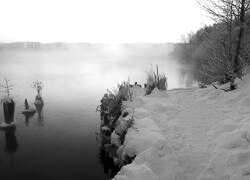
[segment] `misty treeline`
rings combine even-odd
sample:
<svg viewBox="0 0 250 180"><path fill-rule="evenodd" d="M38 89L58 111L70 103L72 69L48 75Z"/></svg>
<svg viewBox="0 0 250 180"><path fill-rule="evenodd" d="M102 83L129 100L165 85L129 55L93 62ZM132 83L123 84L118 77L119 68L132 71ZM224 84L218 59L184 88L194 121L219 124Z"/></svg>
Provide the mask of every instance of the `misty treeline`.
<svg viewBox="0 0 250 180"><path fill-rule="evenodd" d="M177 57L179 61L188 67L190 75L201 84L210 84L216 81L223 84L223 83L231 82L232 86L236 77L240 78L245 74L246 70L250 63L250 6L250 0L207 0L203 1L198 1L200 5L210 16L215 22L212 26L205 26L194 33L190 33L182 38L183 43L177 44L172 54Z"/></svg>

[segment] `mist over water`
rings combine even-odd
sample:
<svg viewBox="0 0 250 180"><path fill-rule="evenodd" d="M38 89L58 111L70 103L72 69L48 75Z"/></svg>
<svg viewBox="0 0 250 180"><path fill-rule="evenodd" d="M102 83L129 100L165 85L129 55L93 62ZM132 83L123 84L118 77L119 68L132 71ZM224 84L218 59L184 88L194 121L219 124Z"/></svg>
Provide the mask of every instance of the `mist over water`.
<svg viewBox="0 0 250 180"><path fill-rule="evenodd" d="M4 77L8 78L14 86L12 93L16 104L16 109L15 118L17 122L17 127L16 131L12 133L12 139L8 138L4 132L0 131L0 167L1 171L0 175L0 179L9 178L15 179L22 178L47 179L69 179L74 175L75 179L104 179L109 177L107 171L104 172L103 167L100 163L100 159L99 145L95 138L95 132L99 130L99 114L94 112L107 88L111 90L115 88L117 84L129 78L131 84L137 82L143 85L146 81L146 73L151 67L155 68L156 63L159 67L159 71L165 73L168 78L168 88L175 88L184 87L185 83L180 72L184 68L168 55L173 49L173 45L141 45L107 45L97 46L93 45L87 48L81 48L57 49L49 50L45 49L39 50L22 49L12 50L0 50L0 80L2 81ZM24 108L24 99L27 98L30 104L33 105L36 93L30 86L34 80L39 80L43 82L45 86L42 95L45 102L44 108L40 115L37 113L27 120L21 113ZM18 145L10 152L5 150L9 140L13 140L13 136ZM3 121L3 115L2 108L0 108L0 121ZM1 92L0 96L5 95Z"/></svg>
<svg viewBox="0 0 250 180"><path fill-rule="evenodd" d="M183 87L183 82L180 81L180 71L182 68L175 59L168 54L173 50L173 45L168 45L140 44L138 45L104 45L100 46L96 45L83 49L79 48L75 48L64 50L22 50L0 51L0 57L1 69L0 76L4 77L12 76L14 79L16 74L17 77L25 77L29 76L33 77L38 76L77 76L83 79L92 81L91 86L95 85L99 87L113 88L117 83L130 78L131 82L146 83L146 73L151 67L152 64L154 69L157 63L159 66L159 71L165 73L168 79L169 88Z"/></svg>

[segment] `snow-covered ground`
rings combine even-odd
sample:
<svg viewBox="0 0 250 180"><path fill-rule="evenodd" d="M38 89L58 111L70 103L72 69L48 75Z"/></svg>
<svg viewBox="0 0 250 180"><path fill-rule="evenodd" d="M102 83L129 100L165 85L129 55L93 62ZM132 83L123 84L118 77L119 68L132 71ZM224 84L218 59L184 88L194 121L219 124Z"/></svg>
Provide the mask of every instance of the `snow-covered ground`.
<svg viewBox="0 0 250 180"><path fill-rule="evenodd" d="M136 155L135 161L123 167L115 177L114 180L250 180L250 77L249 75L237 81L238 89L230 92L225 92L221 90L210 87L203 89L195 88L170 90L165 92L154 90L152 94L148 96L143 96L144 89L134 88L134 98L133 102L125 102L125 107L134 110L134 125L128 129L125 140L123 153L132 157Z"/></svg>

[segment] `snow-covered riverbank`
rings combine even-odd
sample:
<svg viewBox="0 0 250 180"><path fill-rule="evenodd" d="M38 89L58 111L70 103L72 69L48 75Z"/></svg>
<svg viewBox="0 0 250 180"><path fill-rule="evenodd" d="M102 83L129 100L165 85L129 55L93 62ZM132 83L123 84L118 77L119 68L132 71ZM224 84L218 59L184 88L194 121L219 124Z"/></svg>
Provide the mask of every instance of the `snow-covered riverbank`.
<svg viewBox="0 0 250 180"><path fill-rule="evenodd" d="M117 180L221 180L250 180L250 77L249 75L238 81L238 89L230 92L225 92L221 90L210 87L202 89L196 88L182 89L178 89L161 92L155 89L151 95L144 96L144 89L138 87L134 88L134 97L133 102L125 102L124 104L127 109L133 110L134 124L128 130L124 141L123 154L132 157L136 156L135 160L130 164L123 166L119 173L113 178Z"/></svg>

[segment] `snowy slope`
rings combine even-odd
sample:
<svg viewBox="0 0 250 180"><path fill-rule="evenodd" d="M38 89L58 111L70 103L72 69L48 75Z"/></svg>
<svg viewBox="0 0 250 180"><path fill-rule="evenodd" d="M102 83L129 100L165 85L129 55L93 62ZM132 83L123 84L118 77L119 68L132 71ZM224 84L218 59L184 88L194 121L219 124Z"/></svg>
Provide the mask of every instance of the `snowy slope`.
<svg viewBox="0 0 250 180"><path fill-rule="evenodd" d="M125 107L130 108L134 108L134 115L135 123L127 132L124 144L124 153L132 157L136 155L135 159L131 164L124 166L114 179L119 180L230 180L250 180L250 77L248 74L242 81L238 80L238 89L230 92L225 92L221 90L210 87L203 89L195 88L170 90L165 92L161 92L156 90L149 96L143 96L143 89L137 88L133 90L136 96L132 102L125 102Z"/></svg>

